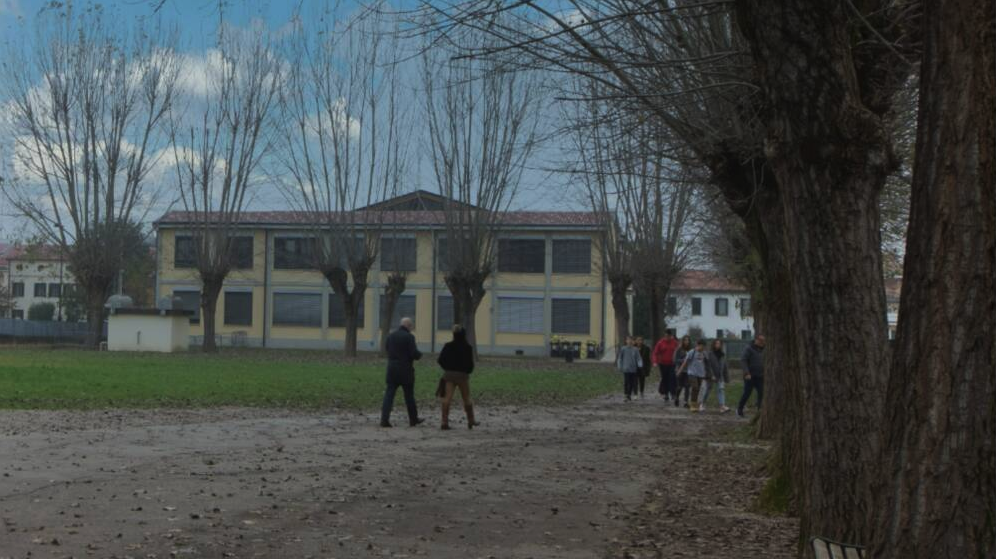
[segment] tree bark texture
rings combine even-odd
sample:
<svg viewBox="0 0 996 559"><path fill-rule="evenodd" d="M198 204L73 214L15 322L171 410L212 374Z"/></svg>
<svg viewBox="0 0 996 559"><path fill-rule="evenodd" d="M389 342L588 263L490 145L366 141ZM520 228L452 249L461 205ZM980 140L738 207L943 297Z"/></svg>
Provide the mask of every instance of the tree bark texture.
<svg viewBox="0 0 996 559"><path fill-rule="evenodd" d="M711 171L710 181L720 188L731 210L743 220L752 253L746 257L751 268L752 311L755 318L755 332L765 336L767 343L764 354L765 366L765 401L758 426L758 437L779 440L778 462L776 466L788 475L794 494L809 481L803 460L805 441L802 436L803 400L796 361L795 328L790 295L792 278L788 269L784 232L785 218L778 187L778 181L762 156L745 160L734 152L716 152L707 161ZM739 359L740 355L731 355L729 359Z"/></svg>
<svg viewBox="0 0 996 559"><path fill-rule="evenodd" d="M994 557L996 478L996 325L996 152L996 9L993 0L942 0L924 3L919 117L909 225L897 337L886 396L887 405L876 513L868 518L875 528L870 547L871 557L925 559Z"/></svg>
<svg viewBox="0 0 996 559"><path fill-rule="evenodd" d="M332 296L339 296L343 303L343 310L345 318L344 352L347 357L355 357L357 353L357 337L359 308L364 299L367 286L367 270L353 270L353 286L351 291L349 285L349 275L344 269L336 267L322 271L333 291Z"/></svg>
<svg viewBox="0 0 996 559"><path fill-rule="evenodd" d="M380 342L379 346L382 353L386 354L386 342L391 330L394 326L391 322L396 306L398 300L404 291L406 286L406 275L399 273L392 273L387 277L387 282L384 287L384 303L380 310Z"/></svg>
<svg viewBox="0 0 996 559"><path fill-rule="evenodd" d="M632 284L631 278L625 274L614 274L609 277L611 296L611 303L613 308L615 319L615 345L618 349L629 334L630 316L630 310L627 295ZM652 344L657 342L658 338L654 337L651 341Z"/></svg>
<svg viewBox="0 0 996 559"><path fill-rule="evenodd" d="M465 327L467 339L473 348L475 360L478 354L476 335L476 312L486 293L484 283L489 275L482 272L462 273L451 272L445 275L444 279L453 298L454 306L454 320Z"/></svg>
<svg viewBox="0 0 996 559"><path fill-rule="evenodd" d="M872 464L878 455L877 437L868 435L869 426L880 425L886 354L886 309L881 267L878 195L895 163L883 117L866 106L853 55L853 23L846 3L793 0L749 0L739 4L744 31L750 43L763 99L761 118L766 128L765 154L777 181L784 217L784 246L789 278L789 296L802 401L802 469L808 477L800 488L801 536L818 535L846 541L866 541Z"/></svg>
<svg viewBox="0 0 996 559"><path fill-rule="evenodd" d="M200 304L201 308L201 319L203 334L202 351L207 352L216 352L218 348L216 342L216 314L217 302L223 286L224 276L213 280L202 272L202 287Z"/></svg>

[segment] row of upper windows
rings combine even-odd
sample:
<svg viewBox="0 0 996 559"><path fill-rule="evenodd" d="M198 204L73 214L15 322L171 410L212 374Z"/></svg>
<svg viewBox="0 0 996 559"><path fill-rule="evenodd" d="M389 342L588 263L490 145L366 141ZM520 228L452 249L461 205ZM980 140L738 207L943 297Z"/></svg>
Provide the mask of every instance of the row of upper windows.
<svg viewBox="0 0 996 559"><path fill-rule="evenodd" d="M497 250L497 271L511 273L546 273L546 241L541 239L499 239ZM552 243L552 273L563 274L590 274L592 269L592 242L587 239L555 239ZM274 241L274 269L298 270L315 268L316 259L316 239L312 237L276 237ZM382 238L379 254L381 271L413 272L417 270L417 244L414 238L389 238ZM174 250L174 269L196 268L196 255L195 236L176 236ZM253 269L253 236L231 238L232 268L237 269ZM437 244L437 265L439 271L448 271L451 255L445 239L438 239ZM363 250L359 245L363 239L357 239L355 245L344 248L343 253L361 254Z"/></svg>
<svg viewBox="0 0 996 559"><path fill-rule="evenodd" d="M76 288L75 284L71 284L36 282L33 286L34 297L42 297L59 298L64 294L71 295ZM14 282L11 286L11 296L16 298L25 297L25 283L21 282Z"/></svg>
<svg viewBox="0 0 996 559"><path fill-rule="evenodd" d="M725 297L716 297L714 300L713 315L720 317L730 316L730 299ZM749 298L738 298L738 305L741 317L746 317L751 316L751 307ZM702 298L698 297L690 297L691 309L691 316L702 316ZM678 297L669 297L667 303L667 316L677 316L680 314L678 306Z"/></svg>
<svg viewBox="0 0 996 559"><path fill-rule="evenodd" d="M276 326L323 327L321 293L286 293L274 292L273 297L272 324ZM498 332L544 334L544 302L543 298L509 297L499 296L497 307ZM551 332L557 334L589 334L591 325L591 304L588 298L555 298L551 298ZM223 296L223 319L225 325L251 326L253 322L253 296L252 292L224 291ZM437 299L436 330L450 330L454 324L453 299L447 295L439 295ZM199 291L175 290L172 295L179 301L177 307L194 313L191 323L200 322L200 295ZM417 322L416 295L403 295L398 298L390 324L397 324L403 316ZM341 298L332 294L329 298L325 325L329 327L345 327L345 313ZM363 301L358 308L357 326L363 329L365 322L365 305ZM380 306L385 305L384 295L381 295Z"/></svg>

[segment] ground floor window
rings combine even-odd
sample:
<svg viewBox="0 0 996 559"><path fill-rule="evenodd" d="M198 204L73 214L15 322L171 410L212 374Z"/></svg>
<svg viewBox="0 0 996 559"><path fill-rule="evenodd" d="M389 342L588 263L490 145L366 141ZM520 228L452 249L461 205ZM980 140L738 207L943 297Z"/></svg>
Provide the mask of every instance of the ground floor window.
<svg viewBox="0 0 996 559"><path fill-rule="evenodd" d="M291 326L320 327L322 322L321 311L321 295L306 293L273 293L273 324L280 326Z"/></svg>
<svg viewBox="0 0 996 559"><path fill-rule="evenodd" d="M244 292L226 291L224 297L224 323L227 325L241 325L248 326L252 325L253 313L253 296L252 292Z"/></svg>
<svg viewBox="0 0 996 559"><path fill-rule="evenodd" d="M552 298L552 333L557 334L575 334L588 335L590 331L590 299Z"/></svg>
<svg viewBox="0 0 996 559"><path fill-rule="evenodd" d="M498 297L498 308L497 312L498 326L497 331L501 333L531 333L542 334L544 330L544 322L543 318L544 302L542 298L513 297Z"/></svg>
<svg viewBox="0 0 996 559"><path fill-rule="evenodd" d="M417 329L416 304L416 295L402 295L398 297L394 310L390 319L389 326L392 331L399 325L402 318L407 317L411 319L415 323ZM380 299L380 305L382 309L386 306L386 299L385 295L381 294Z"/></svg>
<svg viewBox="0 0 996 559"><path fill-rule="evenodd" d="M448 330L452 329L454 322L454 308L453 297L450 295L441 295L438 297L437 310L437 330Z"/></svg>

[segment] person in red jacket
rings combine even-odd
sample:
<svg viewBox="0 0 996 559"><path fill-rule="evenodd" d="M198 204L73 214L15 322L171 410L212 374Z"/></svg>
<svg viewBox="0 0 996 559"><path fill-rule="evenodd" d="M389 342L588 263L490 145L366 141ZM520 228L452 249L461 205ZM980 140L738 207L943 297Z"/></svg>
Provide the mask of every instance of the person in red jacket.
<svg viewBox="0 0 996 559"><path fill-rule="evenodd" d="M674 354L678 346L678 342L670 332L666 332L663 338L657 342L653 350L652 359L653 364L659 367L661 378L658 390L663 397L667 401L677 397L677 386L675 370Z"/></svg>

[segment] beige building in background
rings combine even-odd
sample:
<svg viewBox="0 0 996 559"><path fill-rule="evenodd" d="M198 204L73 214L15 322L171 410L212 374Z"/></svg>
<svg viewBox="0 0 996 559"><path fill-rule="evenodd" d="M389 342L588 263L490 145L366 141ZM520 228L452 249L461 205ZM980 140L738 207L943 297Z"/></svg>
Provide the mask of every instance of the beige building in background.
<svg viewBox="0 0 996 559"><path fill-rule="evenodd" d="M496 270L488 281L487 294L476 313L477 345L482 354L541 355L548 353L551 338L613 346L613 315L598 247L606 228L598 215L587 212L544 212L522 211L504 213L498 243ZM250 212L242 215L238 264L227 279L218 304L216 322L222 345L229 345L233 339L251 346L328 349L342 348L345 331L341 304L326 280L301 253L314 233L302 214L293 212ZM392 327L402 315L414 318L416 336L422 351L437 351L451 338L452 302L435 248L446 235L440 196L420 190L379 204L373 209L385 215L378 259L369 275L369 284L361 310L358 350L377 350L381 297L387 276L385 262L396 262L407 274L406 288L397 305ZM157 243L156 297L178 300L182 308L198 312L200 284L193 266L191 224L182 212L171 212L156 221ZM194 344L202 333L198 315L190 326Z"/></svg>

